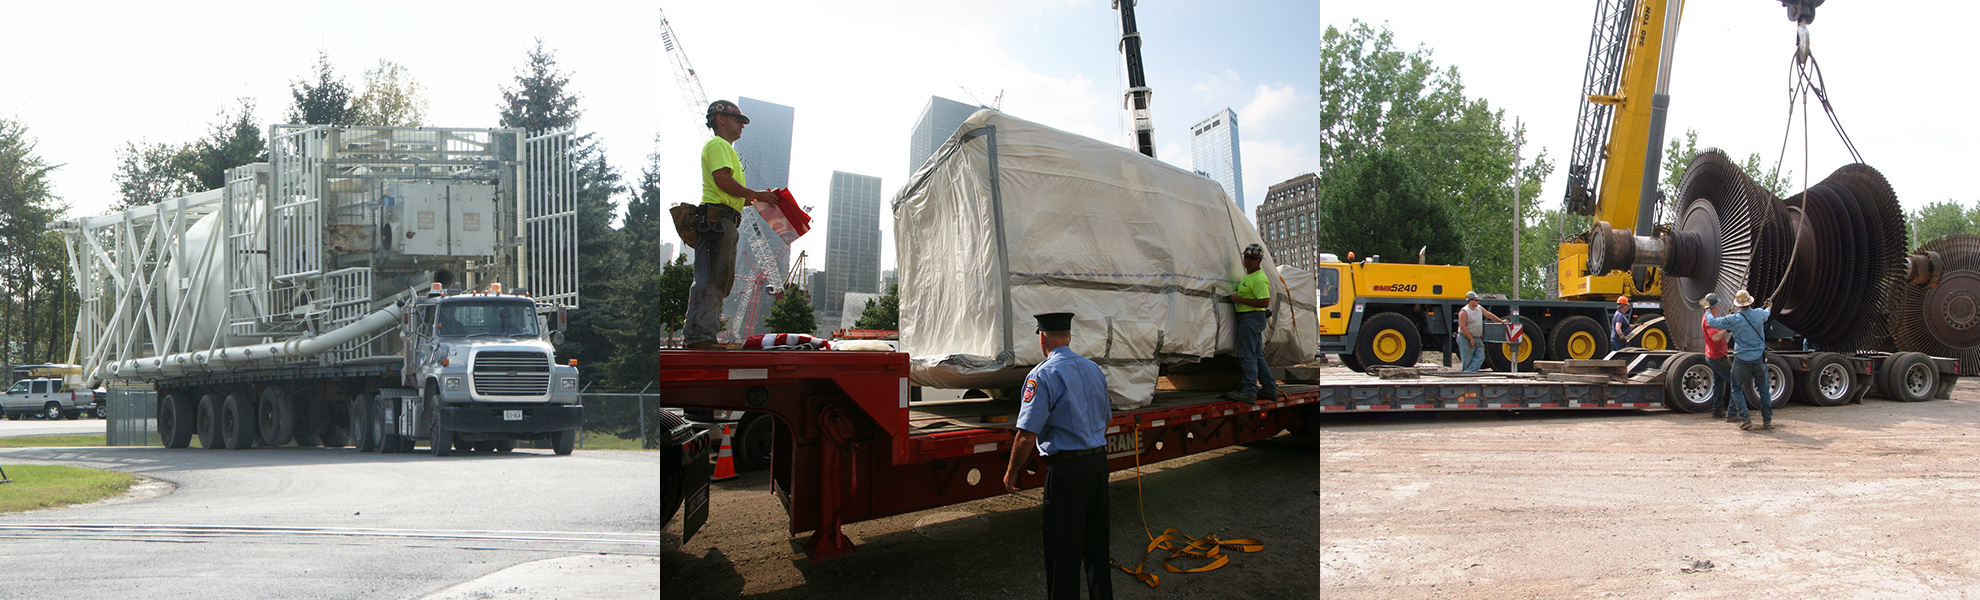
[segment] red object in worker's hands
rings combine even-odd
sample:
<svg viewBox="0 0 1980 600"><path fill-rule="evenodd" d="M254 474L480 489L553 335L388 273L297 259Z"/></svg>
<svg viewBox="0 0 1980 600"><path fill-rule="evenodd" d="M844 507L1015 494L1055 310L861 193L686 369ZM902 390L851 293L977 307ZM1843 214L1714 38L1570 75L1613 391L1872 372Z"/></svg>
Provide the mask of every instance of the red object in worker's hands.
<svg viewBox="0 0 1980 600"><path fill-rule="evenodd" d="M797 203L786 187L771 190L778 198L776 205L770 207L758 206L758 213L786 243L790 243L808 232L811 218Z"/></svg>

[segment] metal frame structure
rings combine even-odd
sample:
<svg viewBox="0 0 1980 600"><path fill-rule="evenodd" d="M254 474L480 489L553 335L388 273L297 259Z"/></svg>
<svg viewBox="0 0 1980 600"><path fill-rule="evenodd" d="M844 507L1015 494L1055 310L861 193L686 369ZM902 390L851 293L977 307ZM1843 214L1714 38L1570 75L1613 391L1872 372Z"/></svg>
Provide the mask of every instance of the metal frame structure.
<svg viewBox="0 0 1980 600"><path fill-rule="evenodd" d="M69 359L95 378L104 364L214 349L244 340L262 343L311 337L352 324L397 301L420 274L444 269L462 275L459 285L473 288L500 281L545 303L577 307L575 174L571 171L572 130L528 134L516 129L488 129L271 125L268 162L228 169L224 187L107 215L60 221L51 227L63 233L82 303ZM495 188L494 254L482 256L408 256L389 251L394 199L385 193L388 183L479 183ZM389 331L345 342L320 356L256 361L255 366L292 363L339 364L394 355L399 351ZM201 314L209 278L224 278L227 297L219 315ZM217 219L200 247L187 237L196 223L209 216ZM210 370L206 365L172 365L187 374ZM197 319L212 319L209 329L194 326Z"/></svg>

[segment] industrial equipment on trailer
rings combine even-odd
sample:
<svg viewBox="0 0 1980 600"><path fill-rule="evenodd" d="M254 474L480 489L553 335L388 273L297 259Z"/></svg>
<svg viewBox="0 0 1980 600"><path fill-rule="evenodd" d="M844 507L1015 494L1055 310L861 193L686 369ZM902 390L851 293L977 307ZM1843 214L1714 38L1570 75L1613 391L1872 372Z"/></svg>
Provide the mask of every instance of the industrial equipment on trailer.
<svg viewBox="0 0 1980 600"><path fill-rule="evenodd" d="M522 130L277 125L270 128L269 161L228 169L224 187L105 215L59 221L82 301L71 355L92 387L102 380L151 381L157 392L157 429L166 447L186 447L196 433L206 448L354 444L365 451L406 452L421 438L440 456L458 449L507 451L519 440L549 440L560 454L569 452L581 422L576 368L554 361L566 310L577 307L575 210L568 130L527 136Z"/></svg>

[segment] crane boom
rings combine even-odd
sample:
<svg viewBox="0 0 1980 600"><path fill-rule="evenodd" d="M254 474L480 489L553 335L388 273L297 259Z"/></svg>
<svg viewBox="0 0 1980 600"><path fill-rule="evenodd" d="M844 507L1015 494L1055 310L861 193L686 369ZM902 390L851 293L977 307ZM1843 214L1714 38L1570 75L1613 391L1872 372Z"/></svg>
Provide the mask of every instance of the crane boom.
<svg viewBox="0 0 1980 600"><path fill-rule="evenodd" d="M1141 58L1141 40L1137 28L1133 10L1134 0L1116 0L1114 5L1120 12L1123 32L1120 45L1125 58L1129 85L1123 102L1133 117L1137 150L1143 154L1152 158L1156 156L1152 135L1151 92L1145 82Z"/></svg>
<svg viewBox="0 0 1980 600"><path fill-rule="evenodd" d="M660 9L660 24L663 46L668 55L672 64L677 85L685 102L697 121L704 118L708 100L698 76L689 59L682 44L672 29L662 9Z"/></svg>

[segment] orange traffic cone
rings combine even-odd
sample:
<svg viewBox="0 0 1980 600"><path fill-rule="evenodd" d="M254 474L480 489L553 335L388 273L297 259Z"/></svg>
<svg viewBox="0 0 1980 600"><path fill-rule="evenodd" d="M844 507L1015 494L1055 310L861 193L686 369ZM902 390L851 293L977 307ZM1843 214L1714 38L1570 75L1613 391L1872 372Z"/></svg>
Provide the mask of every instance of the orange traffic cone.
<svg viewBox="0 0 1980 600"><path fill-rule="evenodd" d="M710 481L725 481L739 477L734 465L731 441L736 423L722 423L721 443L716 462L715 470Z"/></svg>

